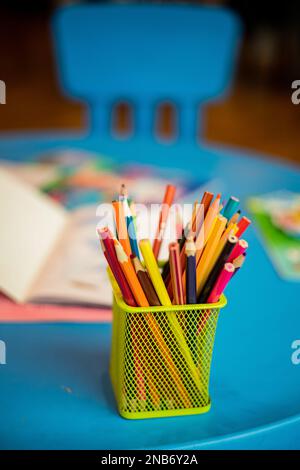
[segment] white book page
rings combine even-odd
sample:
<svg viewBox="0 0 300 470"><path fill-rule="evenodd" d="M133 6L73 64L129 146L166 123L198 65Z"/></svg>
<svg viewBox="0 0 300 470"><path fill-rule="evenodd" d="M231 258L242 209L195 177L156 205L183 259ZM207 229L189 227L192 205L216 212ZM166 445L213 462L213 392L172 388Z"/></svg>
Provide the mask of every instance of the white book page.
<svg viewBox="0 0 300 470"><path fill-rule="evenodd" d="M96 205L88 205L77 209L70 213L70 221L63 236L48 260L30 296L30 301L40 302L76 304L106 306L112 304L112 292L106 271L107 263L101 249L96 229L99 218L96 214Z"/></svg>
<svg viewBox="0 0 300 470"><path fill-rule="evenodd" d="M0 232L0 289L17 302L27 302L27 297L45 262L63 231L67 221L67 214L61 207L49 198L19 179L8 171L0 168L0 219L1 223Z"/></svg>

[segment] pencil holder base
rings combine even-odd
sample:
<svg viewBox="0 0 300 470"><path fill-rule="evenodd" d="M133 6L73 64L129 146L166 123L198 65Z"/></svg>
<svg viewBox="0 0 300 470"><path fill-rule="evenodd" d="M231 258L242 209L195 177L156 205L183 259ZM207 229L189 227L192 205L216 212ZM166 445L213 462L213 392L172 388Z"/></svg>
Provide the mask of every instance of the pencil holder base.
<svg viewBox="0 0 300 470"><path fill-rule="evenodd" d="M135 412L131 411L125 411L119 408L118 411L121 417L125 419L132 420L143 419L158 418L169 417L182 416L202 414L206 413L210 410L211 406L211 402L209 401L208 405L202 407L194 408L186 408L175 410L174 409L153 411L144 411L146 412L138 411ZM110 371L111 380L114 393L117 404L118 402L118 397L116 393L113 383L112 375Z"/></svg>

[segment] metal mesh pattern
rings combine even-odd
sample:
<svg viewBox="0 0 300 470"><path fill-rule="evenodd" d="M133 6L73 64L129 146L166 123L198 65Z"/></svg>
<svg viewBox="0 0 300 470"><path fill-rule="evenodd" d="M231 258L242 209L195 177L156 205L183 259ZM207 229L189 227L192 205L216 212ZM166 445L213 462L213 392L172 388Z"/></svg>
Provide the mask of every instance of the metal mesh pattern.
<svg viewBox="0 0 300 470"><path fill-rule="evenodd" d="M212 308L192 309L188 306L174 307L165 310L161 308L156 313L154 306L149 310L127 308L132 311L126 311L126 306L115 298L113 308L113 330L111 360L111 376L120 414L128 418L143 418L155 416L200 413L208 410L210 405L208 385L209 385L210 368L219 308Z"/></svg>

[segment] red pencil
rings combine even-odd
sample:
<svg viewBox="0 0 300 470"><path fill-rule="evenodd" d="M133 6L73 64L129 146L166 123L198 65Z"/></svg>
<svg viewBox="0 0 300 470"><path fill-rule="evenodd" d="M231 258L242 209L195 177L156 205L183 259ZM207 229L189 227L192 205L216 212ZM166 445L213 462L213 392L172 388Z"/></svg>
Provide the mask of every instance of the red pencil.
<svg viewBox="0 0 300 470"><path fill-rule="evenodd" d="M167 185L165 193L163 202L161 208L159 222L156 235L154 240L153 247L153 252L156 259L158 258L163 238L163 234L165 229L167 219L169 212L170 207L172 204L174 199L176 188L172 185Z"/></svg>
<svg viewBox="0 0 300 470"><path fill-rule="evenodd" d="M137 306L126 279L123 273L116 256L113 237L111 233L107 227L97 230L100 237L100 240L104 255L105 256L111 270L120 289L125 302L129 305L134 307Z"/></svg>
<svg viewBox="0 0 300 470"><path fill-rule="evenodd" d="M248 217L243 216L240 220L237 225L238 229L238 230L235 235L239 238L245 231L251 223L250 219L246 218Z"/></svg>
<svg viewBox="0 0 300 470"><path fill-rule="evenodd" d="M173 289L174 301L175 305L182 305L184 302L183 292L181 268L180 264L179 247L178 242L174 242L169 244L169 252L170 268L172 285Z"/></svg>

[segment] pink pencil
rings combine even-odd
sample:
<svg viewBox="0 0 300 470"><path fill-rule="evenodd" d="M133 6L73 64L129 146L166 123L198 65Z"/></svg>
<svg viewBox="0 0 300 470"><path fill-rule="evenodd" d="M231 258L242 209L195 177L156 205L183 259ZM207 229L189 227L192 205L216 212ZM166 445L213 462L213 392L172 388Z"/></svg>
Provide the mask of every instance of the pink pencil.
<svg viewBox="0 0 300 470"><path fill-rule="evenodd" d="M229 281L234 273L235 269L233 264L231 263L226 263L219 276L208 298L207 303L214 303L218 302L220 297Z"/></svg>
<svg viewBox="0 0 300 470"><path fill-rule="evenodd" d="M245 252L248 247L248 245L247 241L243 240L239 240L233 249L227 261L229 263L230 263L239 256Z"/></svg>

